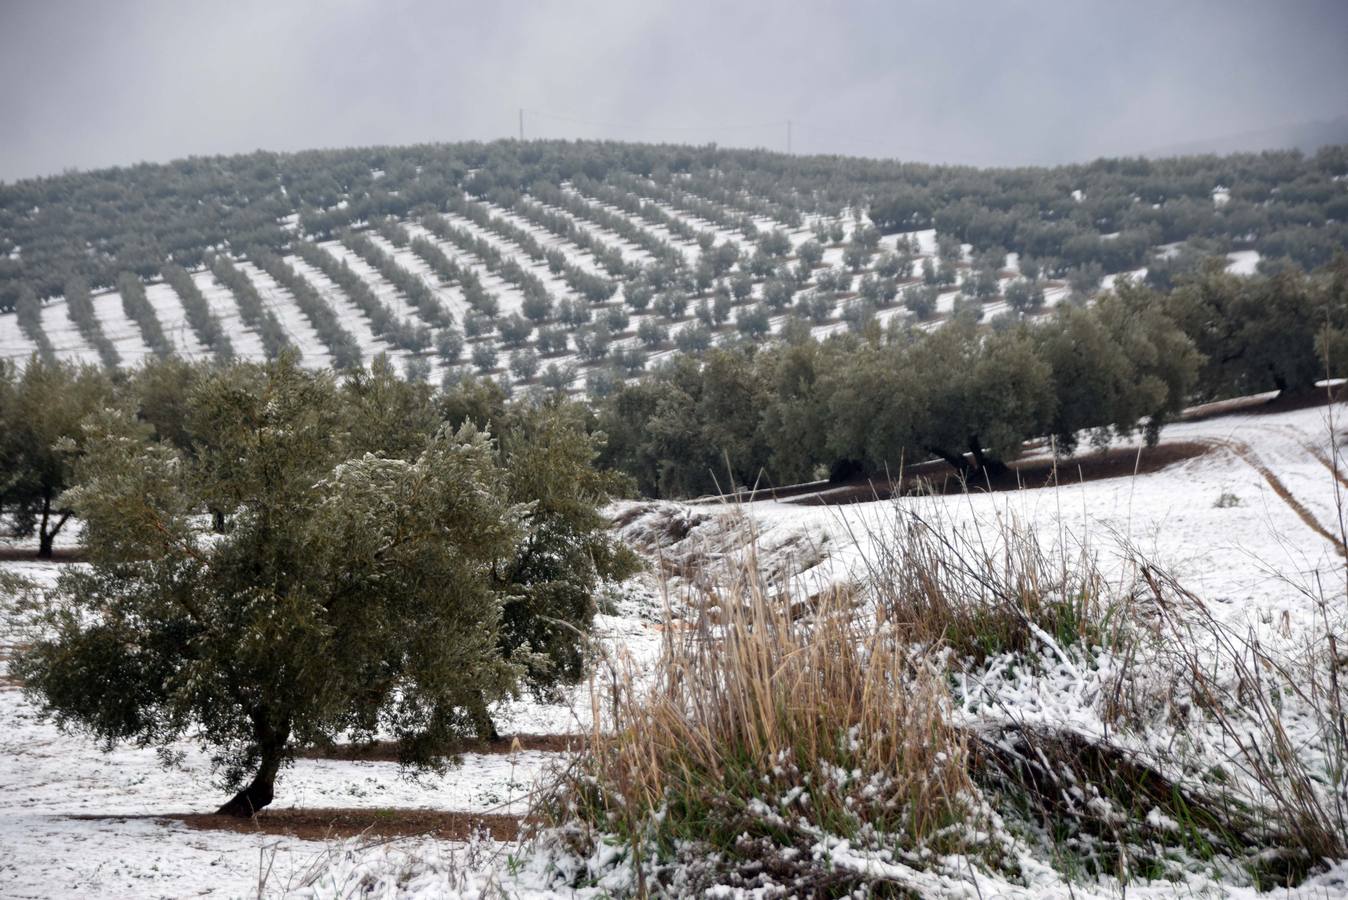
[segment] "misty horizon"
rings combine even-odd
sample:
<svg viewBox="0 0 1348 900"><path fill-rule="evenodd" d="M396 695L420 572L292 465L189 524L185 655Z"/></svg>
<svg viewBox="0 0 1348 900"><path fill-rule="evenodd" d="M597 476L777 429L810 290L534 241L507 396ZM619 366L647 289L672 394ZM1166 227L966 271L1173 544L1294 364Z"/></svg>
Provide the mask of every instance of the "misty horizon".
<svg viewBox="0 0 1348 900"><path fill-rule="evenodd" d="M1002 4L958 11L862 2L828 10L778 11L768 5L632 5L594 2L577 8L398 3L264 6L146 3L123 8L72 0L35 7L9 4L4 8L1 65L13 89L0 100L0 113L10 125L0 153L0 179L7 181L84 169L233 153L518 138L522 108L525 137L703 144L850 155L972 165L1048 165L1146 153L1265 131L1273 142L1309 123L1340 123L1348 109L1341 92L1348 79L1348 6L1309 0L1273 8L1249 3L1084 8L1074 4Z"/></svg>

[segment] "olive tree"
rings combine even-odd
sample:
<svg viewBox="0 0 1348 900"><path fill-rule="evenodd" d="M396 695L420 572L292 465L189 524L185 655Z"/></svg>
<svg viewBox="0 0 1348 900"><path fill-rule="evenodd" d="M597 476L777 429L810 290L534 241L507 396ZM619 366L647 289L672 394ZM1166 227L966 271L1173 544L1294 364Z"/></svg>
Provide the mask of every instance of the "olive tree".
<svg viewBox="0 0 1348 900"><path fill-rule="evenodd" d="M0 476L0 503L11 516L11 526L17 537L38 536L38 558L51 558L55 540L74 513L64 493L71 483L73 466L82 451L83 441L79 424L87 415L112 399L112 384L98 369L45 361L35 356L20 374L8 367L1 373L3 400L0 405L0 461L5 464Z"/></svg>
<svg viewBox="0 0 1348 900"><path fill-rule="evenodd" d="M239 367L208 379L193 395L203 421L215 423L212 477L230 485L212 500L228 506L229 528L217 536L200 510L196 472L171 445L144 441L132 416L109 409L87 421L77 485L66 496L85 524L89 568L65 573L45 617L50 636L22 651L15 666L29 693L59 724L87 732L110 746L120 740L165 747L189 735L210 750L222 787L238 791L218 812L247 817L271 802L277 773L300 745L330 745L340 734L363 740L393 736L405 765L437 766L476 730L474 710L513 691L524 667L502 654L504 595L493 573L519 556L528 508L511 500L492 440L472 425L440 429L410 458L349 454L339 395L329 376L306 373L285 359L267 367Z"/></svg>

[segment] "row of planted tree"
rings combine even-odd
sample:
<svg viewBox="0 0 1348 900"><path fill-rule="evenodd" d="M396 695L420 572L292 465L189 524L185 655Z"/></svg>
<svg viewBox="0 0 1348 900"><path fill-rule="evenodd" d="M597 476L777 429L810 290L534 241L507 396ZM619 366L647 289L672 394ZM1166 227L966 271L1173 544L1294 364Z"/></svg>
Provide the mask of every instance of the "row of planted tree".
<svg viewBox="0 0 1348 900"><path fill-rule="evenodd" d="M12 308L25 284L41 297L59 294L72 276L95 288L113 285L123 271L154 278L168 262L193 268L224 247L238 255L257 245L281 252L297 237L322 238L389 215L403 220L430 211L481 212L462 197L486 198L551 231L570 231L613 277L626 268L619 253L577 217L636 243L657 259L678 263L678 250L653 230L690 241L704 222L751 237L764 219L797 228L808 213L832 217L863 210L885 231L933 228L983 249L998 248L1039 258L1048 270L1063 272L1097 266L1107 272L1138 267L1155 245L1202 239L1218 251L1249 246L1269 258L1289 256L1306 269L1324 264L1348 239L1348 149L1333 146L1307 158L1296 152L1194 157L1164 160L1116 159L1052 168L984 169L833 157L804 157L717 148L587 142L498 142L201 158L0 184L0 311ZM560 275L587 296L608 290L601 279L560 262ZM519 230L514 222L491 216L479 223L507 236Z"/></svg>
<svg viewBox="0 0 1348 900"><path fill-rule="evenodd" d="M761 348L712 349L700 361L682 357L627 385L613 383L599 406L599 423L607 438L603 460L634 477L643 493L668 496L701 494L743 485L779 485L845 474L897 472L903 465L944 458L961 475L993 476L1033 438L1052 437L1059 452L1070 453L1084 435L1097 444L1142 428L1149 443L1190 402L1269 391L1305 392L1326 376L1348 374L1348 255L1310 276L1291 271L1249 278L1225 274L1218 265L1164 293L1126 282L1091 305L1067 305L1039 319L1001 319L992 327L980 326L972 315L958 315L939 329L867 327L822 341L810 339L808 328L788 328L784 341Z"/></svg>

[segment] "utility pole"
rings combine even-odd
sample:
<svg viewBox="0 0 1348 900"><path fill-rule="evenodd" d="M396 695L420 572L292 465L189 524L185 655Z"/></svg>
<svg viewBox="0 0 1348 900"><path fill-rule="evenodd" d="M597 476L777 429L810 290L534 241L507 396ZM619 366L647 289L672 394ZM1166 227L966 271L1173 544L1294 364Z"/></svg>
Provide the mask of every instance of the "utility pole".
<svg viewBox="0 0 1348 900"><path fill-rule="evenodd" d="M524 140L524 112L523 108L519 108L519 139L522 143Z"/></svg>
<svg viewBox="0 0 1348 900"><path fill-rule="evenodd" d="M792 150L792 122L789 118L787 121L787 154L791 156Z"/></svg>

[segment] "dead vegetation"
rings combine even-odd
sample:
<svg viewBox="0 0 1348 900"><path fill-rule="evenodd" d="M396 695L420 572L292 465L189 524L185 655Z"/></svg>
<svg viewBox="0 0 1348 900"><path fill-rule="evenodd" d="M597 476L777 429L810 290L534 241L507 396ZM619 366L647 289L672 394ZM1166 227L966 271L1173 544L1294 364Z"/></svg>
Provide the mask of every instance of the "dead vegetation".
<svg viewBox="0 0 1348 900"><path fill-rule="evenodd" d="M835 895L883 886L922 893L923 876L965 878L947 867L953 857L1018 880L1021 851L1052 862L1062 878L1184 878L1197 867L1264 888L1295 884L1328 861L1346 857L1348 730L1340 672L1348 663L1335 629L1296 667L1214 619L1196 597L1140 559L1126 582L1102 578L1088 548L1042 547L1032 532L1009 520L971 531L898 507L885 535L870 535L865 586L793 597L787 578L766 578L754 555L705 561L682 629L665 629L665 646L649 688L631 667L613 663L594 691L596 729L543 814L583 858L604 843L621 845L643 895L697 890L713 884L788 894ZM1082 713L1102 727L1025 717L1013 697L974 686L994 672L1020 672L1043 686L1085 684ZM844 842L850 856L830 855L831 843Z"/></svg>

